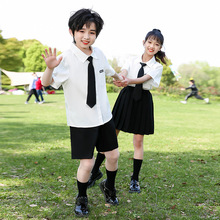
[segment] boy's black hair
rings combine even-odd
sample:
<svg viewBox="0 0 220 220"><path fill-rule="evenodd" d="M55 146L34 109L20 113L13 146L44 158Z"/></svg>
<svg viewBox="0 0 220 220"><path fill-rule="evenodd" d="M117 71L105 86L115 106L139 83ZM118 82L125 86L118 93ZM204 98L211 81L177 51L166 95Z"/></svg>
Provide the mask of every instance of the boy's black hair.
<svg viewBox="0 0 220 220"><path fill-rule="evenodd" d="M74 36L74 32L77 31L78 31L86 24L87 27L89 27L92 22L94 22L96 27L96 37L98 36L102 29L104 24L104 22L99 14L94 11L93 11L90 9L81 9L77 11L76 11L69 19L68 25L71 30Z"/></svg>
<svg viewBox="0 0 220 220"><path fill-rule="evenodd" d="M145 42L150 38L154 39L163 46L164 40L164 38L160 30L158 29L153 29L152 31L148 32L145 38ZM166 57L165 52L164 52L160 50L160 51L157 52L157 54L155 54L155 57L157 61L161 61L162 63L166 64Z"/></svg>

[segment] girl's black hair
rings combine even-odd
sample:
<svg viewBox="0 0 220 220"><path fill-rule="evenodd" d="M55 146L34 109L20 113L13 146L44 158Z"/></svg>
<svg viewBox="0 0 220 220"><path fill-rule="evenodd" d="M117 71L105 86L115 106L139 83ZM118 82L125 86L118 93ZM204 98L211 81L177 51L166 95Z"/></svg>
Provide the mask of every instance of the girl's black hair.
<svg viewBox="0 0 220 220"><path fill-rule="evenodd" d="M163 46L164 40L164 38L160 30L158 29L153 29L152 31L148 32L148 33L145 38L145 42L150 38L154 39ZM156 60L159 62L161 61L162 63L166 64L166 57L165 52L164 52L160 50L161 51L158 51L155 55Z"/></svg>
<svg viewBox="0 0 220 220"><path fill-rule="evenodd" d="M84 25L85 23L88 28L92 22L94 22L96 26L96 37L98 36L102 29L104 24L104 22L98 13L95 12L90 9L81 9L77 11L69 18L69 20L68 25L71 30L73 34L73 36L75 31L79 31Z"/></svg>

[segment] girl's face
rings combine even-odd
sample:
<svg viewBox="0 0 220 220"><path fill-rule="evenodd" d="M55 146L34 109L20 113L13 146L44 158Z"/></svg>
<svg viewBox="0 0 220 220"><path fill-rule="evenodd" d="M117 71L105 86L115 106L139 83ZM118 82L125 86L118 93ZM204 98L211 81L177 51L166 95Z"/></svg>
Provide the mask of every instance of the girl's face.
<svg viewBox="0 0 220 220"><path fill-rule="evenodd" d="M158 41L152 37L150 37L146 40L147 41L142 43L144 43L145 53L148 55L153 57L157 52L161 50L162 46L159 42L158 44Z"/></svg>
<svg viewBox="0 0 220 220"><path fill-rule="evenodd" d="M91 54L91 50L90 46L93 45L96 39L96 27L95 23L92 22L89 27L85 24L84 25L79 31L75 31L74 33L74 37L76 44L76 45L80 50L89 55ZM70 32L71 34L71 31Z"/></svg>

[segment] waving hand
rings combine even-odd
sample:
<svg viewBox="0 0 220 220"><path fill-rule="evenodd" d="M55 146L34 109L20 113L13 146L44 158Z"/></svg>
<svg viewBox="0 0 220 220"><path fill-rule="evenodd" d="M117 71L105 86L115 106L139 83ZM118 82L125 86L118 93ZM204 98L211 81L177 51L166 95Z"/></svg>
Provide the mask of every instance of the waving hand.
<svg viewBox="0 0 220 220"><path fill-rule="evenodd" d="M47 49L45 49L45 54L46 55L42 54L43 59L44 59L46 64L49 69L53 69L59 65L62 59L62 57L60 57L57 61L56 56L56 49L55 47L53 53L51 48L49 48L49 53Z"/></svg>

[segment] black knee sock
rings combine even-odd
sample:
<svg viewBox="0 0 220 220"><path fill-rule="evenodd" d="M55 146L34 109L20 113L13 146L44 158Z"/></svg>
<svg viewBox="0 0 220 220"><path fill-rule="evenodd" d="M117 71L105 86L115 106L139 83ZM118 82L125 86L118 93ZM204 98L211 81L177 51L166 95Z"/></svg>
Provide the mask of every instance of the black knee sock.
<svg viewBox="0 0 220 220"><path fill-rule="evenodd" d="M105 155L98 152L97 155L94 166L91 173L94 174L92 173L97 173L101 165L105 158Z"/></svg>
<svg viewBox="0 0 220 220"><path fill-rule="evenodd" d="M115 171L108 171L106 168L106 172L107 178L105 186L110 190L113 190L115 187L115 180L117 172L117 170Z"/></svg>
<svg viewBox="0 0 220 220"><path fill-rule="evenodd" d="M84 183L82 183L77 180L78 193L78 197L85 196L87 196L87 192L86 194L88 182Z"/></svg>
<svg viewBox="0 0 220 220"><path fill-rule="evenodd" d="M141 168L142 162L144 160L135 159L134 157L133 164L133 174L131 178L138 181L139 180L138 176L139 178L139 173Z"/></svg>

